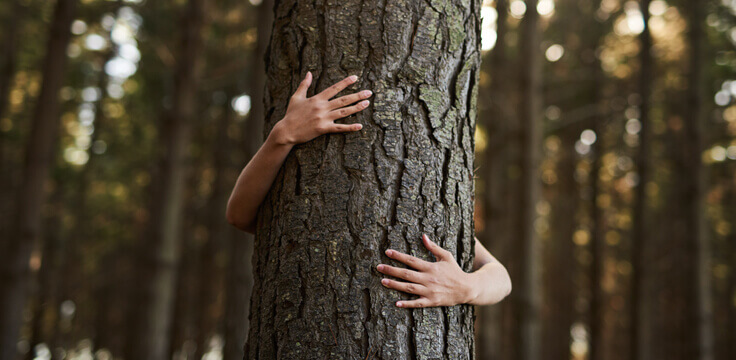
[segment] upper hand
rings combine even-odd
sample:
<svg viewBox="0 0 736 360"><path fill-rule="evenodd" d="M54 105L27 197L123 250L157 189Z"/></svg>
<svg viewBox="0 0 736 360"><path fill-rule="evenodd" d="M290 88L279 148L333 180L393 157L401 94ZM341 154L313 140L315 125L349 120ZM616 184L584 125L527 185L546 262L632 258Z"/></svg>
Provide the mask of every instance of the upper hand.
<svg viewBox="0 0 736 360"><path fill-rule="evenodd" d="M309 98L305 97L312 80L312 75L309 71L290 99L285 116L275 126L273 132L277 138L277 142L286 145L294 145L309 141L323 134L340 132L357 131L362 128L362 124L337 124L333 121L351 115L368 107L370 101L366 100L351 106L346 106L373 95L369 89L330 100L334 96L357 80L356 76L350 76L331 86L320 93Z"/></svg>
<svg viewBox="0 0 736 360"><path fill-rule="evenodd" d="M451 306L469 302L474 295L468 276L459 266L450 252L442 248L430 240L427 236L422 235L423 243L437 259L437 262L430 262L390 249L386 250L386 255L419 271L379 264L377 268L382 273L406 280L407 282L382 278L382 284L387 287L412 294L419 295L418 299L397 301L396 306L406 308L444 306Z"/></svg>

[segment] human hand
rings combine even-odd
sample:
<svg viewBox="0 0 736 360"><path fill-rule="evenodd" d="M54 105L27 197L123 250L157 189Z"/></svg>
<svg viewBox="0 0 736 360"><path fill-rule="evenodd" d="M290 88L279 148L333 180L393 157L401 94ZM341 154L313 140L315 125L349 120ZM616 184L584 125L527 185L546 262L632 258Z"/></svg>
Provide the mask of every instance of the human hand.
<svg viewBox="0 0 736 360"><path fill-rule="evenodd" d="M475 295L468 273L464 272L457 263L450 252L442 248L430 240L426 235L422 236L424 246L437 258L437 262L428 262L413 256L390 249L386 250L387 256L403 263L419 271L417 271L380 264L376 267L379 272L406 280L407 282L393 280L384 278L381 283L386 287L412 294L419 295L418 299L397 301L396 306L406 308L442 306L451 306L470 302Z"/></svg>
<svg viewBox="0 0 736 360"><path fill-rule="evenodd" d="M290 100L285 116L275 126L272 132L278 143L291 146L309 141L323 134L340 132L357 131L362 128L362 124L337 124L333 121L351 115L368 107L370 101L366 100L351 106L346 106L373 95L369 89L330 100L334 96L357 80L357 75L350 76L331 86L320 93L309 98L305 97L312 80L312 75L309 71Z"/></svg>

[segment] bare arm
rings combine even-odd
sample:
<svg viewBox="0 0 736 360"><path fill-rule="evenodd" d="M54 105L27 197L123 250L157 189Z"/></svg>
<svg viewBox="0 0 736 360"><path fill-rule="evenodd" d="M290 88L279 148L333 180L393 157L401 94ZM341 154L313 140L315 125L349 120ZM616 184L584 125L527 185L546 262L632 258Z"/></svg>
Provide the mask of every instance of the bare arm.
<svg viewBox="0 0 736 360"><path fill-rule="evenodd" d="M499 302L511 293L512 287L510 277L506 268L475 238L475 258L473 264L473 272L468 274L468 286L471 296L467 303L478 305L494 304Z"/></svg>
<svg viewBox="0 0 736 360"><path fill-rule="evenodd" d="M309 141L323 134L361 130L362 124L336 124L334 121L365 109L369 103L368 99L349 107L358 100L370 97L372 93L367 90L329 100L358 79L354 76L348 77L310 98L305 97L312 80L312 75L309 71L291 98L284 118L277 123L262 146L241 172L228 201L226 212L226 217L229 223L240 229L251 233L255 233L255 221L258 209L265 198L280 168L294 145Z"/></svg>
<svg viewBox="0 0 736 360"><path fill-rule="evenodd" d="M437 259L437 262L428 262L413 256L390 249L386 250L387 256L403 263L418 271L381 264L378 265L378 271L407 281L400 281L389 279L383 279L382 284L387 287L408 293L421 296L417 299L397 301L396 306L410 308L420 307L449 306L466 303L474 305L489 305L497 303L510 294L511 288L510 278L504 266L494 258L476 238L475 249L476 254L473 265L474 272L466 273L461 269L451 253L431 241L427 236L423 235L422 239L424 244Z"/></svg>

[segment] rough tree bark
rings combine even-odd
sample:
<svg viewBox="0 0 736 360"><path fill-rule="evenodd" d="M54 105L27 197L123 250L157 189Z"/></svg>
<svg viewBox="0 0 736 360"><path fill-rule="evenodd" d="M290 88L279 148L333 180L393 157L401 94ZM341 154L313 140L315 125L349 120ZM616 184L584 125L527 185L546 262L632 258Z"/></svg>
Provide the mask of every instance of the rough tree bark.
<svg viewBox="0 0 736 360"><path fill-rule="evenodd" d="M165 118L159 136L165 155L161 159L157 182L158 190L153 192L148 228L147 241L140 249L142 261L139 265L140 277L143 282L139 291L137 301L140 305L134 311L135 318L127 356L132 359L153 360L169 358L169 341L179 253L183 195L186 175L184 173L192 122L196 113L197 105L197 90L201 69L203 41L202 36L204 25L207 0L188 0L181 23L182 41L175 71L175 81L172 110Z"/></svg>
<svg viewBox="0 0 736 360"><path fill-rule="evenodd" d="M382 254L385 249L392 248L434 261L420 242L424 232L454 254L462 269L470 272L473 258L473 151L480 58L480 0L385 1L285 0L276 3L274 25L267 59L266 132L284 115L288 100L307 71L312 70L315 80L308 97L350 74L358 75L358 83L342 93L368 88L375 93L372 107L345 120L364 124L361 132L323 136L297 147L289 155L259 213L254 258L255 285L251 305L251 328L245 351L247 359L317 359L332 358L414 359L473 359L473 306L467 305L409 310L396 307L394 301L410 297L380 285L381 274L374 270L377 263L394 263Z"/></svg>
<svg viewBox="0 0 736 360"><path fill-rule="evenodd" d="M23 321L23 312L26 301L30 274L28 264L32 249L39 237L41 224L41 207L45 198L44 184L47 180L49 171L57 142L55 140L59 124L58 113L58 92L63 82L63 76L67 58L65 52L71 35L69 29L76 9L76 0L58 0L50 28L43 68L43 78L40 92L32 120L31 134L27 141L25 161L23 167L23 181L18 192L16 200L16 215L9 238L3 240L7 245L0 281L0 350L0 360L12 359L15 355L16 344Z"/></svg>

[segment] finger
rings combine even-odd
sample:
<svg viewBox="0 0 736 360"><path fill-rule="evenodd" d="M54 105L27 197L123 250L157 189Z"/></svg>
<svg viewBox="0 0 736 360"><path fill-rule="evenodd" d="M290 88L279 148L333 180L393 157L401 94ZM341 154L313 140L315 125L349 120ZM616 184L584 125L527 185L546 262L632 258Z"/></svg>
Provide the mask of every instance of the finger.
<svg viewBox="0 0 736 360"><path fill-rule="evenodd" d="M351 132L358 131L362 129L362 125L360 124L333 124L328 128L328 132L333 133Z"/></svg>
<svg viewBox="0 0 736 360"><path fill-rule="evenodd" d="M424 297L420 297L420 298L413 300L409 300L397 301L396 304L397 307L406 308L422 308L429 307L433 306L431 302L428 298Z"/></svg>
<svg viewBox="0 0 736 360"><path fill-rule="evenodd" d="M419 284L404 282L388 279L382 279L382 283L385 287L401 291L412 294L421 295L426 294L427 287Z"/></svg>
<svg viewBox="0 0 736 360"><path fill-rule="evenodd" d="M306 97L307 91L311 84L312 80L312 76L311 71L308 71L305 77L300 84L296 91L294 95L297 96L302 97Z"/></svg>
<svg viewBox="0 0 736 360"><path fill-rule="evenodd" d="M429 237L425 234L422 235L425 247L430 250L431 253L436 257L438 261L446 260L452 258L452 254L448 251L442 248L438 245L429 239Z"/></svg>
<svg viewBox="0 0 736 360"><path fill-rule="evenodd" d="M351 75L327 88L317 95L318 96L325 99L329 99L333 97L341 91L356 81L357 81L357 76Z"/></svg>
<svg viewBox="0 0 736 360"><path fill-rule="evenodd" d="M363 90L363 91L356 93L340 97L333 100L329 101L328 105L328 109L331 110L343 107L348 105L354 103L359 100L370 97L372 93L370 90Z"/></svg>
<svg viewBox="0 0 736 360"><path fill-rule="evenodd" d="M328 114L329 118L333 120L333 121L351 115L360 111L366 108L370 104L369 100L364 100L359 103L352 106L342 108L335 110L330 111Z"/></svg>
<svg viewBox="0 0 736 360"><path fill-rule="evenodd" d="M396 277L402 279L416 283L421 283L421 274L415 271L407 269L393 267L388 265L380 264L377 268L379 272Z"/></svg>
<svg viewBox="0 0 736 360"><path fill-rule="evenodd" d="M430 263L414 256L402 253L394 250L388 249L386 251L386 255L391 258L401 262L413 268L421 271L429 269Z"/></svg>

